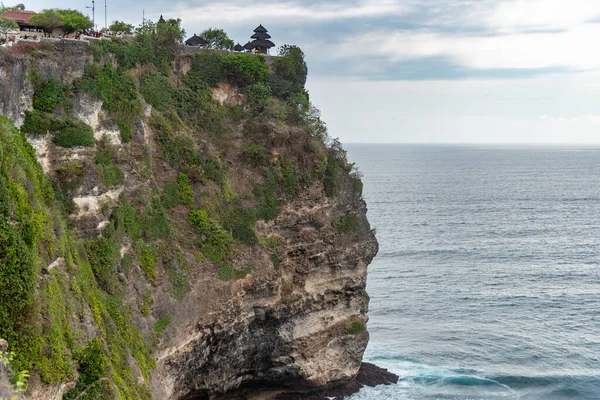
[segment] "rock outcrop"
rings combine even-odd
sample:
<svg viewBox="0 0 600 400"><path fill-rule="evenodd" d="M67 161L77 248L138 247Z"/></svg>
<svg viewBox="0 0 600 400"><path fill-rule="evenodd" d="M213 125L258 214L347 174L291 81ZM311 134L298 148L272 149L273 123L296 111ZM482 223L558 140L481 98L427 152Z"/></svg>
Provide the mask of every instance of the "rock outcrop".
<svg viewBox="0 0 600 400"><path fill-rule="evenodd" d="M262 264L265 268L256 268L242 281L222 292L207 289L204 282L193 288L189 304L184 300L183 307L187 309L184 323L196 322L185 335L178 331L157 356L157 368L153 373L153 391L160 398L203 398L215 393L222 393L247 385L284 386L294 389L323 387L352 379L357 374L368 339L368 331L352 333L353 324L361 325L367 322L368 297L365 291L367 267L379 248L365 218L365 203L348 183L334 201L329 200L317 191L307 191L303 197L288 205L275 220L257 228L260 234L281 238L279 250L281 261L278 274L265 259ZM360 228L349 237L338 233L331 227L331 221L344 212L360 215Z"/></svg>

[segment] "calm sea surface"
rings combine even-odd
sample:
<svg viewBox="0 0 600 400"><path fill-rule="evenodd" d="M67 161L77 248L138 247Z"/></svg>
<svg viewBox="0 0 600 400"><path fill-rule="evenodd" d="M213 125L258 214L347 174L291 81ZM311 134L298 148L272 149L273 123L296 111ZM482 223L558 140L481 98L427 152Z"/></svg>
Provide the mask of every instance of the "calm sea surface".
<svg viewBox="0 0 600 400"><path fill-rule="evenodd" d="M369 330L372 338L364 358L400 375L399 385L363 390L351 399L533 399L537 400L600 399L600 147L566 147L366 145L346 145L351 162L356 162L364 176L364 196L368 203L370 223L376 228L381 250L369 269L368 291L371 297Z"/></svg>

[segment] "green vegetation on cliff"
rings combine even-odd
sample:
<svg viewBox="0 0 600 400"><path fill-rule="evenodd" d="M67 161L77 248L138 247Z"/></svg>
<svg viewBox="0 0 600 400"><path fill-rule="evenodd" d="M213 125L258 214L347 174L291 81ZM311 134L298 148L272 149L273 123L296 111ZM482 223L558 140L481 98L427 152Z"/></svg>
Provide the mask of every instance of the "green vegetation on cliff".
<svg viewBox="0 0 600 400"><path fill-rule="evenodd" d="M252 274L259 264L234 263L246 253L263 254L272 274L282 274L284 254L276 238L261 237L255 230L259 221L271 223L290 202L298 201L309 189L337 197L352 169L337 141L330 145L326 130L305 89L307 69L301 49L285 45L279 58L271 59L252 54L227 54L213 50L183 56L175 42L182 38L177 19L164 24L150 24L138 33L136 41L93 41L90 46L93 57L80 79L70 84L43 77L35 68L35 52L29 76L34 91L33 110L26 111L20 132L4 118L0 118L0 337L7 339L17 355L14 368L37 374L46 385L73 382L64 399L150 399L149 371L156 366L151 351L168 337L172 316L153 309L153 288L165 286L173 302L180 302L190 290L190 275L207 269L218 284L225 285ZM119 129L121 138L94 140L94 131L73 113L80 96L102 101L103 123ZM39 138L49 134L60 152L46 177L24 135ZM88 209L78 209L72 199L110 190L121 196L104 197ZM357 227L356 217L351 214L332 222L330 226L346 234ZM67 149L81 146L92 157L69 159ZM217 101L219 91L229 91L228 96L239 101ZM99 220L89 219L92 213L99 213Z"/></svg>

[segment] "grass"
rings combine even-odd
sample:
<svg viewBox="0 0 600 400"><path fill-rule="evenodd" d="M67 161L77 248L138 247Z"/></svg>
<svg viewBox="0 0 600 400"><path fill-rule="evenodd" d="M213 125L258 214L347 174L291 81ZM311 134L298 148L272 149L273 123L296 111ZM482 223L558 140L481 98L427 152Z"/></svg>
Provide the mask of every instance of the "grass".
<svg viewBox="0 0 600 400"><path fill-rule="evenodd" d="M348 330L348 333L351 334L357 334L362 332L366 330L366 326L363 322L359 321L355 321L352 325Z"/></svg>
<svg viewBox="0 0 600 400"><path fill-rule="evenodd" d="M358 216L355 214L346 214L339 217L331 223L338 232L343 234L357 231L360 227Z"/></svg>
<svg viewBox="0 0 600 400"><path fill-rule="evenodd" d="M242 270L238 270L231 264L224 264L219 268L218 273L218 279L225 281L231 281L240 279L244 279L252 269L252 265L246 265Z"/></svg>

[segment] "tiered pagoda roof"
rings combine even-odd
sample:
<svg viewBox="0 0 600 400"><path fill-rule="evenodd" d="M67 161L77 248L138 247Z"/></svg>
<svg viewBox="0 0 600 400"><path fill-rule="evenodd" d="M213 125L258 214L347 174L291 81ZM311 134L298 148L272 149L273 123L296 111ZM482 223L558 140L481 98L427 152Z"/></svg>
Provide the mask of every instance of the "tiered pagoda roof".
<svg viewBox="0 0 600 400"><path fill-rule="evenodd" d="M262 53L267 53L270 48L275 47L275 44L269 40L272 37L268 34L268 30L261 25L254 29L255 33L250 37L255 40L249 42L242 47L248 50L256 50Z"/></svg>

